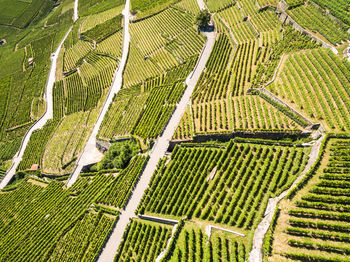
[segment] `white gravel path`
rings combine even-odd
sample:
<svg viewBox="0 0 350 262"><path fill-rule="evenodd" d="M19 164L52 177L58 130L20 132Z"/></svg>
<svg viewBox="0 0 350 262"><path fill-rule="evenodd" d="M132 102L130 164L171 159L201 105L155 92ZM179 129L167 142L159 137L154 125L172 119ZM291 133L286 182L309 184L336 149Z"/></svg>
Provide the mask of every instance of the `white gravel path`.
<svg viewBox="0 0 350 262"><path fill-rule="evenodd" d="M130 8L130 0L127 0L124 9L122 13L124 16L123 39L123 47L121 60L117 70L116 70L112 84L104 104L90 136L88 141L85 146L83 152L77 162L76 168L68 180L66 187L68 188L73 185L78 178L83 166L94 163L98 162L103 159L103 154L99 152L96 146L96 137L103 120L108 110L110 104L112 103L114 95L118 93L121 88L122 84L122 76L126 63L128 55L129 50L130 36L129 32Z"/></svg>
<svg viewBox="0 0 350 262"><path fill-rule="evenodd" d="M98 261L101 262L113 261L115 255L122 240L123 234L131 218L135 216L135 212L144 192L148 186L152 175L156 168L158 162L165 154L169 145L169 142L173 135L190 101L191 96L202 72L209 57L215 42L215 32L209 32L211 33L206 33L207 41L195 69L186 80L187 87L170 120L163 133L156 141L150 154L150 158L143 173L142 174L138 183L125 209L121 213L118 221L109 239L100 256Z"/></svg>
<svg viewBox="0 0 350 262"><path fill-rule="evenodd" d="M19 150L13 158L12 161L12 165L2 180L0 184L0 189L3 189L10 181L15 174L18 166L22 159L24 152L32 134L35 130L40 129L45 125L48 120L53 118L53 96L52 94L55 81L55 76L58 56L63 43L67 37L72 28L71 26L61 41L55 52L51 56L51 65L48 78L46 85L46 89L44 97L46 104L46 111L42 117L28 130L23 139Z"/></svg>
<svg viewBox="0 0 350 262"><path fill-rule="evenodd" d="M78 0L75 0L74 5L74 12L73 19L75 23L76 19L77 21L79 17L78 14Z"/></svg>
<svg viewBox="0 0 350 262"><path fill-rule="evenodd" d="M290 188L280 194L279 196L269 199L267 207L265 211L264 217L260 223L255 231L253 239L253 245L251 253L250 251L248 262L263 262L263 256L262 249L264 237L269 228L274 214L277 206L278 202L286 196L297 184L305 175L311 168L315 163L319 154L320 149L322 142L325 137L324 131L322 132L321 137L315 141L315 142L312 146L311 151L309 155L309 159L307 164L302 172L299 176L294 182Z"/></svg>

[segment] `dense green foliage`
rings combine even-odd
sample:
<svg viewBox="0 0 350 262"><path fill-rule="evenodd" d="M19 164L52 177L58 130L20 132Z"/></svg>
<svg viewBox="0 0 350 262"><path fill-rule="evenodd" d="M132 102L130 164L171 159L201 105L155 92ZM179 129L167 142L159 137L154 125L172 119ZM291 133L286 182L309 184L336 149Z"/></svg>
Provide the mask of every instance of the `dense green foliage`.
<svg viewBox="0 0 350 262"><path fill-rule="evenodd" d="M131 11L134 12L138 12L142 13L137 16L141 17L144 16L149 15L167 7L169 5L180 1L178 0L131 0Z"/></svg>
<svg viewBox="0 0 350 262"><path fill-rule="evenodd" d="M53 6L53 1L43 1L23 2L11 1L5 4L8 8L15 7L21 3L30 5L39 5L33 9L29 8L33 14L21 15L23 19L22 23L27 23L24 19L29 19L30 25L25 29L19 29L11 31L0 26L0 38L5 36L6 44L0 47L0 58L1 62L0 73L0 85L1 89L0 102L0 142L2 145L3 152L1 152L0 161L2 162L12 158L19 148L22 138L29 128L45 111L45 103L43 97L50 64L50 56L52 51L56 48L72 21L72 9L68 9L63 13L61 7L54 10L51 17L55 16L56 20L49 26L43 26L46 20L50 20L46 16L49 10L47 5ZM34 62L31 66L28 62L29 58L34 58ZM6 8L0 10L6 12ZM63 7L67 3L62 3Z"/></svg>
<svg viewBox="0 0 350 262"><path fill-rule="evenodd" d="M312 0L316 3L321 7L325 9L329 10L330 13L341 21L350 26L350 8L349 10L350 5L349 1L345 0L339 0L335 1L329 0Z"/></svg>
<svg viewBox="0 0 350 262"><path fill-rule="evenodd" d="M50 121L41 129L34 131L26 148L22 159L23 159L18 167L18 170L25 170L31 168L32 165L35 164L41 165L42 155L42 154L47 143L50 137L54 131L58 124L58 122L54 120Z"/></svg>
<svg viewBox="0 0 350 262"><path fill-rule="evenodd" d="M171 227L160 224L148 222L141 222L138 220L133 220L129 226L124 234L124 241L120 245L118 253L114 260L115 262L120 261L130 261L132 258L136 261L153 262L164 248L165 248L167 241L170 237L171 231Z"/></svg>
<svg viewBox="0 0 350 262"><path fill-rule="evenodd" d="M50 0L38 0L24 1L14 0L16 1L8 0L1 0L0 3L1 8L0 13L0 23L3 24L20 28L24 28L28 26L32 22L39 19L43 16L47 15L49 11L54 7L54 1Z"/></svg>
<svg viewBox="0 0 350 262"><path fill-rule="evenodd" d="M341 60L329 50L321 49L315 49L307 52L290 55L279 73L277 78L273 84L267 88L280 97L295 105L297 109L302 111L309 117L318 121L323 121L331 130L345 131L350 130L349 114L350 112L350 71L349 62L345 60Z"/></svg>
<svg viewBox="0 0 350 262"><path fill-rule="evenodd" d="M93 261L99 253L116 218L107 217L103 214L88 213L88 209L100 193L108 184L112 180L112 176L99 175L92 178L80 178L73 187L68 190L62 188L63 184L58 182L48 184L34 180L24 181L15 190L0 194L0 201L2 208L0 212L0 228L3 233L0 241L1 251L1 260L24 261L42 261L64 259L63 251L74 255L74 261ZM72 249L77 247L79 244L79 252L75 253Z"/></svg>
<svg viewBox="0 0 350 262"><path fill-rule="evenodd" d="M295 21L303 27L311 30L315 33L319 32L323 36L331 43L335 45L342 43L342 41L350 39L350 34L346 31L350 27L339 23L337 23L328 16L323 14L322 10L309 3L309 5L305 6L304 5L290 10L288 13Z"/></svg>
<svg viewBox="0 0 350 262"><path fill-rule="evenodd" d="M289 26L285 26L283 34L283 38L272 45L272 50L268 57L268 59L263 62L258 64L255 75L253 78L253 87L259 87L259 86L267 83L272 78L279 63L282 55L300 50L314 48L318 46L318 44L314 43L309 36L304 35Z"/></svg>
<svg viewBox="0 0 350 262"><path fill-rule="evenodd" d="M282 254L289 258L308 261L348 261L349 247L350 240L349 235L350 230L349 207L349 192L348 188L349 180L349 151L350 140L347 138L343 139L330 139L326 147L325 153L319 168L313 172L313 178L309 182L308 186L299 193L295 198L291 206L286 210L282 210L284 218L289 223L284 223L277 222L277 227L282 227L284 233L281 237L287 240L289 246L288 250L282 250ZM279 252L281 248L275 247L272 253ZM274 241L280 241L278 238Z"/></svg>
<svg viewBox="0 0 350 262"><path fill-rule="evenodd" d="M231 141L225 149L198 147L189 148L185 147L177 147L172 154L170 163L166 166L162 163L153 176L150 187L147 191L139 208L140 212L148 212L181 216L197 217L201 219L243 228L250 229L260 220L270 196L278 193L289 187L296 177L302 171L307 159L305 152L302 148L267 146L235 143Z"/></svg>
<svg viewBox="0 0 350 262"><path fill-rule="evenodd" d="M175 108L176 104L182 96L185 86L183 82L190 73L195 65L197 57L193 57L185 63L169 70L163 75L159 77L148 79L141 85L134 86L120 91L114 99L113 105L112 103L99 131L100 138L108 139L125 136L132 134L136 135L145 139L155 139L163 130L170 116Z"/></svg>
<svg viewBox="0 0 350 262"><path fill-rule="evenodd" d="M202 229L189 223L181 231L178 239L175 244L175 248L171 253L169 258L164 259L164 261L224 261L241 262L245 261L248 255L245 244L240 240L234 239L233 234L227 234L217 231L213 232L209 239Z"/></svg>
<svg viewBox="0 0 350 262"><path fill-rule="evenodd" d="M112 143L110 147L107 152L106 152L102 161L97 164L97 170L108 169L116 168L117 169L122 169L126 167L132 157L138 153L139 153L140 149L137 142L133 139L130 140L122 141Z"/></svg>
<svg viewBox="0 0 350 262"><path fill-rule="evenodd" d="M94 40L98 42L99 42L105 39L109 36L121 29L121 24L123 16L121 14L101 24L96 25L95 27L81 34L82 37L87 39L91 41Z"/></svg>
<svg viewBox="0 0 350 262"><path fill-rule="evenodd" d="M100 196L97 200L97 202L103 204L113 206L120 208L124 208L128 201L131 193L135 186L138 181L139 177L142 173L148 160L148 156L138 155L133 158L127 168L121 171L113 180L109 185L107 189Z"/></svg>
<svg viewBox="0 0 350 262"><path fill-rule="evenodd" d="M208 10L202 10L197 14L196 19L196 23L201 27L206 27L208 24L211 18L211 16Z"/></svg>

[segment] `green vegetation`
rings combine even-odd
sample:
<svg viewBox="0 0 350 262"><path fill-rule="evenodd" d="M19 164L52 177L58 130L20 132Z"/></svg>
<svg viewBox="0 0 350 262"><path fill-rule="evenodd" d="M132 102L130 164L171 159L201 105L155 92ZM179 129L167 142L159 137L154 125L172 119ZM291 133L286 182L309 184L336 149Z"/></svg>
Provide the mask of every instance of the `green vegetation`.
<svg viewBox="0 0 350 262"><path fill-rule="evenodd" d="M178 2L181 0L131 0L131 11L132 13L136 13L138 18L141 18L158 12L166 8L171 4L173 4Z"/></svg>
<svg viewBox="0 0 350 262"><path fill-rule="evenodd" d="M78 112L70 115L63 118L57 126L44 147L42 153L38 152L36 154L42 154L41 162L37 163L41 166L41 171L46 174L57 175L61 175L68 174L74 170L76 158L78 158L82 151L99 113L97 109L84 112ZM24 158L23 163L27 160ZM37 148L38 151L41 148Z"/></svg>
<svg viewBox="0 0 350 262"><path fill-rule="evenodd" d="M319 45L312 41L310 37L302 34L288 26L287 25L283 33L283 37L281 40L277 41L271 45L272 52L261 54L268 57L264 62L258 63L257 67L256 72L253 78L253 87L259 87L263 86L271 80L281 60L283 54L293 53L299 50L310 49L315 48Z"/></svg>
<svg viewBox="0 0 350 262"><path fill-rule="evenodd" d="M120 245L118 253L113 261L130 261L130 259L134 259L136 261L141 261L150 262L154 261L160 253L166 246L167 241L170 237L171 233L171 227L164 225L151 222L145 222L138 220L132 220L132 221L128 228L124 234L124 241Z"/></svg>
<svg viewBox="0 0 350 262"><path fill-rule="evenodd" d="M225 8L226 7L232 5L234 2L231 0L223 0L219 1L213 0L204 0L205 3L211 12L215 12Z"/></svg>
<svg viewBox="0 0 350 262"><path fill-rule="evenodd" d="M131 41L121 90L115 95L96 138L112 144L102 161L85 170L71 188L65 189L65 182L74 169L103 105L121 58L123 34L122 12L126 0L79 0L79 19L72 23L74 1L24 0L0 0L0 40L5 37L6 43L0 47L0 179L11 165L11 160L20 146L23 136L46 109L44 92L52 53L68 28L73 27L59 54L53 93L54 117L32 135L12 184L0 193L0 261L96 261L118 219L119 213L125 210L151 155L147 153L164 130L186 88L186 80L195 67L206 40L205 34L199 31L195 23L205 26L213 16L216 35L215 44L186 109L170 145L171 155L161 159L135 213L180 220L162 261L246 261L253 244L253 236L266 211L269 199L278 196L293 184L307 165L317 131L307 138L310 122L322 124L327 131L342 132L343 137L326 140L316 163L279 206L266 236L263 248L266 260L349 261L350 249L350 176L350 141L343 132L350 131L350 63L342 58L345 41L349 39L349 6L346 1L314 0L322 9L309 2L286 0L289 7L287 13L305 28L338 48L339 55L334 54L279 20L275 10L276 0L204 1L211 12L200 10L196 0L132 0L130 28ZM115 261L154 261L167 245L173 227L136 218L132 220L124 235ZM271 97L261 88L265 88L290 107ZM220 141L196 142L214 137ZM228 140L237 135L247 137Z"/></svg>
<svg viewBox="0 0 350 262"><path fill-rule="evenodd" d="M97 201L97 202L105 205L114 206L119 208L123 208L127 203L130 195L135 186L138 181L138 179L142 172L148 160L148 156L138 155L133 158L130 162L126 169L120 172L113 180L109 185L107 189L100 196Z"/></svg>
<svg viewBox="0 0 350 262"><path fill-rule="evenodd" d="M46 183L31 179L22 182L15 190L0 194L0 201L2 208L0 212L0 220L1 232L8 232L2 235L0 242L1 250L1 260L7 260L18 261L23 260L27 261L50 260L55 261L63 259L67 256L74 261L92 261L96 258L108 236L111 226L116 222L116 217L99 212L88 211L90 206L112 179L112 176L98 175L93 178L80 178L73 187L68 190L63 189L63 183L59 182ZM79 248L79 252L75 252L76 248Z"/></svg>
<svg viewBox="0 0 350 262"><path fill-rule="evenodd" d="M128 60L124 74L124 87L115 97L113 103L110 107L97 136L101 139L106 140L133 135L141 138L146 142L157 138L163 130L177 103L181 97L186 86L184 82L196 64L198 54L204 42L204 38L196 33L194 26L195 18L193 14L180 12L175 8L168 8L158 14L130 25L131 42ZM173 21L170 23L164 23L164 21Z"/></svg>
<svg viewBox="0 0 350 262"><path fill-rule="evenodd" d="M315 261L349 261L349 234L350 230L348 202L348 184L349 148L350 142L348 138L340 139L331 139L328 142L319 167L310 174L311 179L307 185L295 196L292 202L282 210L277 223L272 250L272 257L277 258L281 255L294 260ZM283 238L283 245L280 244Z"/></svg>
<svg viewBox="0 0 350 262"><path fill-rule="evenodd" d="M344 0L337 1L325 0L312 0L321 7L325 9L329 10L330 14L331 14L349 26L350 26L350 9L349 11L350 4L348 1Z"/></svg>
<svg viewBox="0 0 350 262"><path fill-rule="evenodd" d="M283 38L277 30L271 30L273 24L267 27L260 26L261 34L261 47L258 39L246 40L236 46L236 40L231 39L246 39L247 35L236 38L234 30L242 24L238 7L234 5L219 12L217 24L223 26L219 31L219 35L205 69L200 78L192 97L191 113L186 115L187 120L183 119L192 130L183 135L179 128L175 140L187 139L191 136L216 133L228 133L233 131L264 132L287 132L292 133L300 131L306 125L291 113L269 101L265 101L260 97L247 95L249 87L261 84L270 79L279 62L282 53L305 48L317 47L316 43L310 42L310 37L304 36L289 27L283 27ZM262 11L259 15L252 11L250 5L246 4L247 14L252 14L257 24L262 14L273 15L268 11ZM231 26L227 29L225 25Z"/></svg>
<svg viewBox="0 0 350 262"><path fill-rule="evenodd" d="M204 229L194 223L186 222L184 226L181 230L177 240L175 243L175 249L163 261L226 261L241 262L245 261L248 256L248 253L245 245L241 237L236 239L232 233L225 233L218 230L212 230L210 238L204 233Z"/></svg>
<svg viewBox="0 0 350 262"><path fill-rule="evenodd" d="M286 0L286 2L289 8L291 8L299 6L304 4L304 0Z"/></svg>
<svg viewBox="0 0 350 262"><path fill-rule="evenodd" d="M18 170L25 170L30 169L33 165L38 164L40 167L42 158L42 153L44 150L52 134L57 126L58 122L53 120L54 121L48 121L48 123L41 129L34 131L26 148L23 157L23 159L18 167Z"/></svg>
<svg viewBox="0 0 350 262"><path fill-rule="evenodd" d="M349 62L345 60L341 60L329 50L320 48L309 51L289 55L280 70L275 81L270 85L267 88L278 96L287 101L297 109L316 121L324 123L329 129L339 131L346 131L350 130L349 116L350 110L350 95L349 91L350 85L350 79Z"/></svg>
<svg viewBox="0 0 350 262"><path fill-rule="evenodd" d="M0 3L1 8L0 13L0 24L17 27L18 28L24 28L28 26L32 22L39 19L43 16L47 15L49 11L53 8L54 2L49 0L37 0L25 1L13 0L15 1L9 0L1 0Z"/></svg>
<svg viewBox="0 0 350 262"><path fill-rule="evenodd" d="M141 213L146 212L157 213L179 217L188 216L246 229L250 229L256 226L262 216L269 197L276 195L288 188L302 170L307 161L306 150L300 148L257 145L231 142L224 149L200 147L199 144L192 147L178 147L173 151L170 163L165 166L166 159L162 161L156 172L139 208Z"/></svg>
<svg viewBox="0 0 350 262"><path fill-rule="evenodd" d="M106 152L102 161L98 163L97 168L97 170L108 169L116 168L117 169L122 169L126 167L132 157L138 153L139 153L140 149L138 144L136 140L132 139L131 140L121 141L113 143L111 145L108 151Z"/></svg>
<svg viewBox="0 0 350 262"><path fill-rule="evenodd" d="M211 16L208 10L201 10L196 17L196 22L198 25L198 26L202 27L206 27L208 25L211 18Z"/></svg>
<svg viewBox="0 0 350 262"><path fill-rule="evenodd" d="M0 20L12 14L8 8L18 11L18 16L12 17L11 22L13 26L22 27L26 29L10 29L10 27L0 26L0 40L5 36L6 44L0 47L0 58L1 62L0 73L0 86L1 90L0 101L0 143L2 147L0 154L0 161L2 166L9 167L8 160L12 158L18 150L23 136L38 118L45 112L44 92L49 70L51 53L55 50L59 42L72 22L72 9L68 8L68 3L64 3L58 2L60 6L47 15L53 6L53 1L21 1L3 1L0 3L3 8L1 10ZM21 11L21 5L25 5L28 7ZM33 58L33 64L29 64L28 60ZM9 24L6 22L0 22L0 23ZM6 11L6 15L1 13ZM56 20L52 20L53 16ZM63 8L66 8L63 13Z"/></svg>
<svg viewBox="0 0 350 262"><path fill-rule="evenodd" d="M109 36L121 29L121 24L123 16L121 14L101 24L96 25L95 27L81 34L82 37L87 39L91 41L91 40L95 40L99 42Z"/></svg>
<svg viewBox="0 0 350 262"><path fill-rule="evenodd" d="M339 23L337 23L328 16L323 14L322 10L312 4L305 6L300 6L296 8L289 10L288 13L293 19L303 27L311 30L315 33L320 33L324 37L331 43L335 45L339 44L346 40L349 40L350 35L347 31L350 27Z"/></svg>

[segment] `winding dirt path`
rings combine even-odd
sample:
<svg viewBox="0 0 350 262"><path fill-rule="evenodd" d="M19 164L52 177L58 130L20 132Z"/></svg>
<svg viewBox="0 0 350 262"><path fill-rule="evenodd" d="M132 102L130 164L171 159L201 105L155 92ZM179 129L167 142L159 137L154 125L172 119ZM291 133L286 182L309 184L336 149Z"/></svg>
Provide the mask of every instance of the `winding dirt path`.
<svg viewBox="0 0 350 262"><path fill-rule="evenodd" d="M117 70L115 73L113 82L101 111L90 136L79 159L78 159L76 167L71 176L70 176L66 185L68 189L78 178L83 166L94 163L98 162L103 159L103 154L99 152L96 146L96 137L103 120L108 110L110 104L112 103L114 95L118 93L121 88L122 84L122 77L123 73L127 60L129 50L130 38L129 29L130 11L130 0L127 0L124 9L122 13L124 17L123 38L123 47L121 60Z"/></svg>
<svg viewBox="0 0 350 262"><path fill-rule="evenodd" d="M304 169L297 179L294 182L290 188L280 194L279 196L269 199L268 204L265 211L264 217L256 229L254 234L253 241L253 246L251 252L249 253L249 257L248 262L263 262L263 255L262 251L263 241L266 233L269 228L274 214L277 206L278 202L286 196L298 183L302 179L315 163L319 154L321 145L325 137L325 134L322 127L320 127L321 131L321 135L313 144L309 155L309 159Z"/></svg>
<svg viewBox="0 0 350 262"><path fill-rule="evenodd" d="M44 99L46 103L46 111L42 117L28 130L23 139L19 150L13 158L12 161L12 165L2 180L0 184L0 189L2 189L10 182L12 178L15 174L18 166L22 159L25 150L27 146L33 131L40 129L45 125L48 120L53 118L53 88L55 81L55 77L58 57L59 53L64 42L72 28L71 26L59 44L56 50L51 56L51 65L45 91Z"/></svg>

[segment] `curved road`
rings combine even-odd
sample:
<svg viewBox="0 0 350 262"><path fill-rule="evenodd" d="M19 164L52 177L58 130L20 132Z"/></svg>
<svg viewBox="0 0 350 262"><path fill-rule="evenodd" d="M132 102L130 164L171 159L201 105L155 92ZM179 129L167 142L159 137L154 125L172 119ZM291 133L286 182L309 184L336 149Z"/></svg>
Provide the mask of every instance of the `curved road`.
<svg viewBox="0 0 350 262"><path fill-rule="evenodd" d="M150 154L149 160L138 182L126 207L120 214L119 219L114 229L99 258L98 262L106 262L113 261L123 237L124 232L131 218L135 216L135 212L144 192L148 186L153 173L156 170L157 164L161 158L165 156L170 140L179 124L182 116L186 109L196 85L209 57L215 42L215 32L205 33L207 41L196 66L194 70L186 80L187 87L170 120L163 133L156 141Z"/></svg>
<svg viewBox="0 0 350 262"><path fill-rule="evenodd" d="M19 151L15 155L12 160L12 165L2 180L0 184L0 189L2 189L9 183L16 172L16 170L22 159L25 150L32 134L35 130L40 129L45 125L48 120L53 118L53 97L52 93L53 89L53 86L55 82L55 78L57 63L58 56L62 46L65 40L72 29L72 26L71 26L59 44L56 50L51 56L51 65L45 91L44 99L46 103L46 111L42 117L28 130L23 139L21 143ZM75 0L74 7L74 12L73 17L74 23L78 18L78 0Z"/></svg>
<svg viewBox="0 0 350 262"><path fill-rule="evenodd" d="M94 163L99 162L103 158L103 154L99 152L96 146L96 137L105 115L107 113L109 106L113 101L114 95L118 93L122 85L122 76L126 63L128 55L129 50L130 36L129 32L130 0L127 0L123 12L124 17L123 40L123 47L121 61L115 74L114 79L106 100L100 113L96 123L91 134L77 163L76 167L74 171L68 180L66 187L68 188L73 185L78 178L83 166Z"/></svg>
<svg viewBox="0 0 350 262"><path fill-rule="evenodd" d="M22 159L24 152L32 134L34 130L40 129L44 126L49 119L53 118L53 97L52 93L53 89L53 86L55 82L55 76L58 56L63 43L67 37L72 28L71 26L61 41L55 52L51 56L51 65L47 83L46 85L46 89L44 97L46 104L46 111L42 117L28 130L23 139L19 150L12 160L12 165L2 180L0 184L0 189L3 189L10 181L15 174L18 166Z"/></svg>

